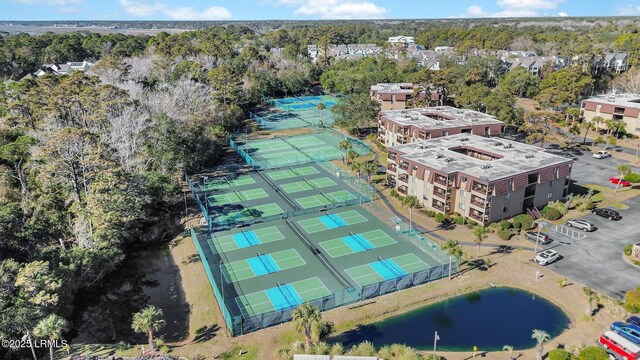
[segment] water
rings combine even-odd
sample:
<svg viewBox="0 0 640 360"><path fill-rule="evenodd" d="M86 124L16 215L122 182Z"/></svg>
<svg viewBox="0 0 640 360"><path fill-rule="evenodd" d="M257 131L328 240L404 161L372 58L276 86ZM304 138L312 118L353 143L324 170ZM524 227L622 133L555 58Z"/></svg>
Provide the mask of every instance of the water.
<svg viewBox="0 0 640 360"><path fill-rule="evenodd" d="M456 297L369 325L363 326L343 334L336 340L344 343L345 347L368 340L378 347L395 343L404 344L420 350L433 350L434 332L439 334L438 349L444 351L471 351L475 345L479 351L491 351L502 350L503 345L512 345L516 350L535 347L535 340L531 339L532 329L540 329L549 333L552 338L562 333L571 322L562 310L545 299L526 291L510 288L493 288Z"/></svg>

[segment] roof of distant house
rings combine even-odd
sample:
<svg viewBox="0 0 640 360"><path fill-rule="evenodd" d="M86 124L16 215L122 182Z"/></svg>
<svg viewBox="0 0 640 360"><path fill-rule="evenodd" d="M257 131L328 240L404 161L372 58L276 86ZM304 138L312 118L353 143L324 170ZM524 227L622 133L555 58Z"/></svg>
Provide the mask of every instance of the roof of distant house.
<svg viewBox="0 0 640 360"><path fill-rule="evenodd" d="M606 104L610 104L619 105L632 108L640 108L640 94L626 93L620 93L618 94L612 93L608 94L604 94L593 96L583 101L588 101Z"/></svg>
<svg viewBox="0 0 640 360"><path fill-rule="evenodd" d="M454 128L475 125L484 125L503 124L503 122L490 115L481 112L465 109L460 109L448 106L438 106L436 107L420 108L401 110L391 110L381 111L381 116L386 119L400 125L407 126L412 125L426 130L433 129L439 129Z"/></svg>

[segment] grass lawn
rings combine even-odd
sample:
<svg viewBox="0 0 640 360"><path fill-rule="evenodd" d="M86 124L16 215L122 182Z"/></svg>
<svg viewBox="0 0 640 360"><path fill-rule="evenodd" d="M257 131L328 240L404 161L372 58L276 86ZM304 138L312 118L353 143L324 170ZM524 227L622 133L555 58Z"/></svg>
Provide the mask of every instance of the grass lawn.
<svg viewBox="0 0 640 360"><path fill-rule="evenodd" d="M621 203L636 196L640 195L640 189L635 189L632 187L620 187L617 192L610 188L596 184L586 184L585 187L594 191L593 200L598 203L598 207L605 207L609 206L616 207L620 209L625 209L629 207Z"/></svg>

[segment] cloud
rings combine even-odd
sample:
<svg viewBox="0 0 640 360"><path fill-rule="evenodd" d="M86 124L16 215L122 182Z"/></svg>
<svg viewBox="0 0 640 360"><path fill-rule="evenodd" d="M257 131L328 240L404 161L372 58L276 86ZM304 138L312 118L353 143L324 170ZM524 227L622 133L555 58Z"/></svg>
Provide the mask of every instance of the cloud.
<svg viewBox="0 0 640 360"><path fill-rule="evenodd" d="M623 6L619 6L617 10L617 15L622 16L635 16L640 15L640 5L634 5L628 4Z"/></svg>
<svg viewBox="0 0 640 360"><path fill-rule="evenodd" d="M553 10L558 8L566 0L497 0L496 4L501 10L493 13L485 10L480 5L473 5L467 8L465 13L453 17L529 17L544 16L544 13L540 13L541 10ZM566 12L559 12L557 16L567 16Z"/></svg>
<svg viewBox="0 0 640 360"><path fill-rule="evenodd" d="M222 7L213 6L203 10L198 10L192 7L182 7L174 8L165 3L161 2L148 3L142 0L119 0L120 5L127 14L137 17L148 17L160 15L164 15L176 20L214 20L229 19L233 16L226 8Z"/></svg>
<svg viewBox="0 0 640 360"><path fill-rule="evenodd" d="M315 16L324 19L361 19L382 18L387 12L386 8L377 5L373 2L365 0L264 0L265 3L275 5L295 6L297 8L293 14L312 17Z"/></svg>
<svg viewBox="0 0 640 360"><path fill-rule="evenodd" d="M42 5L59 6L63 6L73 4L80 4L84 2L84 0L11 0L14 2L22 4L35 5Z"/></svg>
<svg viewBox="0 0 640 360"><path fill-rule="evenodd" d="M558 12L556 15L556 16L561 17L568 17L568 14L565 12Z"/></svg>

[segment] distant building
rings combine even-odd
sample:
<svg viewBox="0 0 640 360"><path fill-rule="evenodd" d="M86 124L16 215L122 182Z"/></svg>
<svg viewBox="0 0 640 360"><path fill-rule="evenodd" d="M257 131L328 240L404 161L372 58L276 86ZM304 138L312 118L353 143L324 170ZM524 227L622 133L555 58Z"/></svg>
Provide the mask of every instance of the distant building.
<svg viewBox="0 0 640 360"><path fill-rule="evenodd" d="M418 141L448 136L456 134L472 134L482 136L495 136L501 134L504 128L504 123L493 116L472 110L460 109L448 106L436 106L438 107L420 108L405 110L389 110L380 112L378 123L378 133L380 141L387 147L412 143Z"/></svg>
<svg viewBox="0 0 640 360"><path fill-rule="evenodd" d="M629 60L629 53L608 53L599 58L595 58L595 69L597 74L600 70L605 69L609 70L616 73L620 73L628 70L629 66L628 62Z"/></svg>
<svg viewBox="0 0 640 360"><path fill-rule="evenodd" d="M567 195L573 160L548 153L537 147L513 141L496 138L489 138L468 134L460 134L429 140L422 140L409 144L388 148L387 180L400 194L415 196L419 199L421 205L427 209L446 214L458 213L483 225L520 214L534 208L542 208L548 203L562 198Z"/></svg>
<svg viewBox="0 0 640 360"><path fill-rule="evenodd" d="M407 102L415 96L425 98L425 92L421 91L416 94L415 87L413 83L381 83L371 86L370 93L371 98L381 104L381 110L385 111L388 110L401 110L407 108Z"/></svg>
<svg viewBox="0 0 640 360"><path fill-rule="evenodd" d="M606 120L624 121L626 132L636 135L640 135L640 94L633 94L625 93L623 94L607 94L595 96L588 99L583 100L581 104L581 114L585 121L593 122L593 118L599 116ZM598 124L598 128L606 128L606 124L602 123Z"/></svg>
<svg viewBox="0 0 640 360"><path fill-rule="evenodd" d="M328 57L334 59L335 61L377 56L383 53L382 48L374 44L356 44L338 45L332 44L327 47ZM317 62L320 57L325 57L325 49L316 45L308 45L307 54L310 59L314 62Z"/></svg>
<svg viewBox="0 0 640 360"><path fill-rule="evenodd" d="M390 37L389 36L388 41L392 46L397 47L402 47L406 48L410 46L415 45L415 42L414 37L406 36L396 36L394 37Z"/></svg>
<svg viewBox="0 0 640 360"><path fill-rule="evenodd" d="M86 60L81 62L69 62L64 64L52 63L48 64L44 64L36 71L32 75L36 77L40 77L48 74L59 75L66 75L71 73L75 71L80 71L85 72L89 70L95 63L92 61L88 61Z"/></svg>

